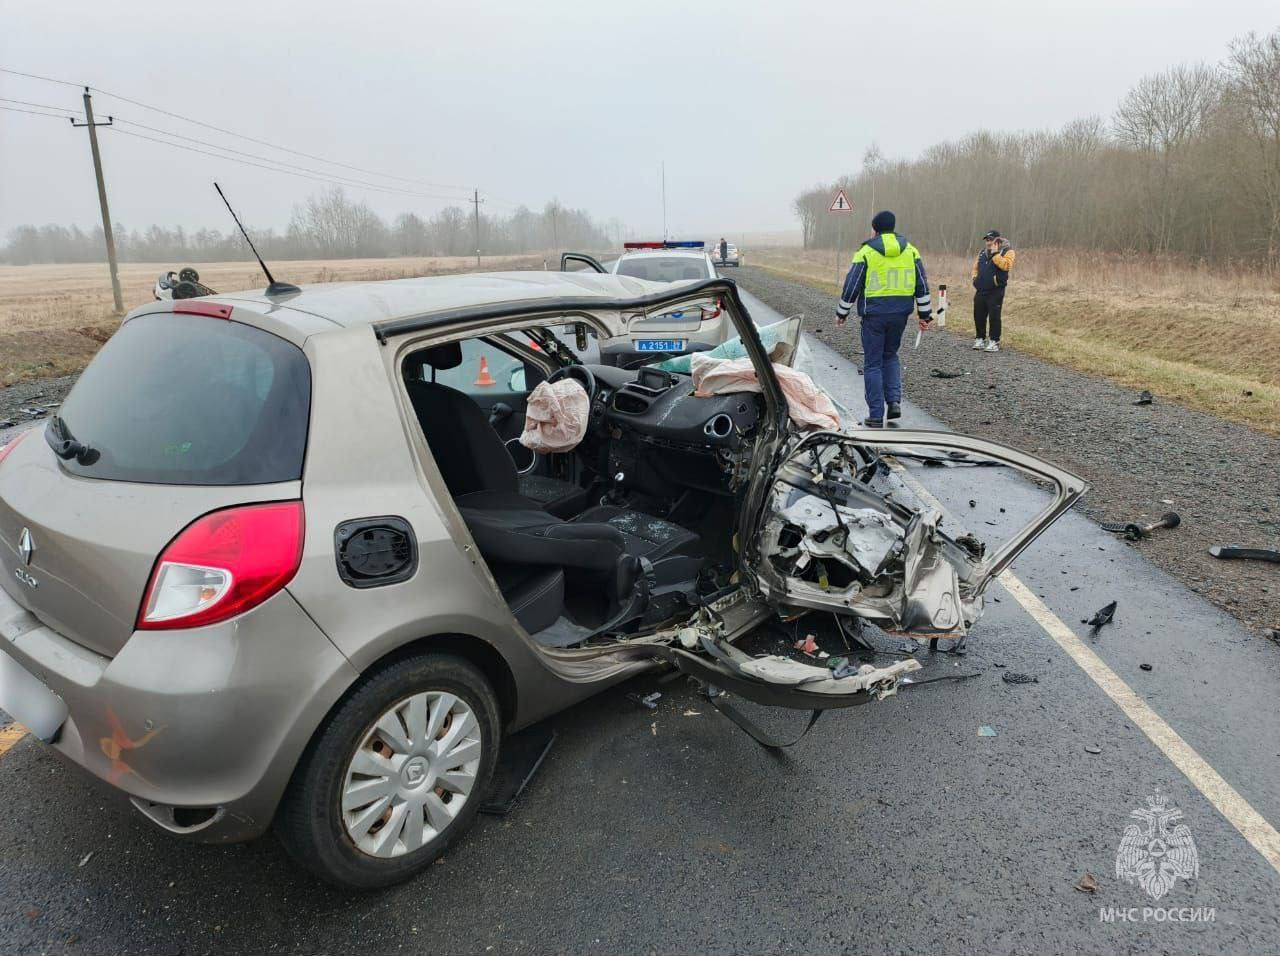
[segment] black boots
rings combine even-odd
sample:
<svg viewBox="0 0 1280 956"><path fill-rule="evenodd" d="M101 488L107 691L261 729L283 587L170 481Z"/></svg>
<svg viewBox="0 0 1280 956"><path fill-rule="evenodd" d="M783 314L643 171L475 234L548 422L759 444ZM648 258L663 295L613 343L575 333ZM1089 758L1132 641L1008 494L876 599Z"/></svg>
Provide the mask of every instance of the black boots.
<svg viewBox="0 0 1280 956"><path fill-rule="evenodd" d="M887 413L886 418L890 421L900 419L902 414L901 410L901 406L899 403L889 402L887 408Z"/></svg>
<svg viewBox="0 0 1280 956"><path fill-rule="evenodd" d="M880 418L866 418L862 423L863 426L867 428L884 428L884 420Z"/></svg>

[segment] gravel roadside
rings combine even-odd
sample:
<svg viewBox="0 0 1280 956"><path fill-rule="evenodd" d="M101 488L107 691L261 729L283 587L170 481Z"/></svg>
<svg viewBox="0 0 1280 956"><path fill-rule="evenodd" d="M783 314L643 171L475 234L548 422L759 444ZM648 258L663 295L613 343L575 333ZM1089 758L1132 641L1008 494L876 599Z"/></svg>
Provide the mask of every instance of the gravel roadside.
<svg viewBox="0 0 1280 956"><path fill-rule="evenodd" d="M988 437L1030 451L1078 472L1092 484L1080 509L1096 521L1150 520L1169 510L1179 512L1183 525L1132 544L1150 560L1264 636L1280 626L1280 566L1254 561L1220 562L1207 554L1215 543L1280 548L1280 440L1216 418L1155 399L1152 405L1135 406L1136 392L1017 353L1017 284L1011 287L1005 314L1005 351L995 355L972 351L971 341L941 330L924 335L919 351L903 350L907 397L957 431ZM742 267L740 285L783 314L805 313L807 329L823 342L859 364L855 325L835 329L833 296L756 268ZM948 379L930 377L932 368L963 375Z"/></svg>
<svg viewBox="0 0 1280 956"><path fill-rule="evenodd" d="M19 382L0 389L0 431L53 414L57 409L48 407L62 402L79 375L71 375L61 377L30 380ZM33 415L28 409L42 409L46 416Z"/></svg>

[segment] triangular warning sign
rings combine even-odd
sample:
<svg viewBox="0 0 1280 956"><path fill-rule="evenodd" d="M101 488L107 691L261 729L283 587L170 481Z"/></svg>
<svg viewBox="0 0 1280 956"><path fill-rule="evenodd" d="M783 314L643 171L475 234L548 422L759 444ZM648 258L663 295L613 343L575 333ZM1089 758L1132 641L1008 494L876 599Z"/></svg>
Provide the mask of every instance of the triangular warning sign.
<svg viewBox="0 0 1280 956"><path fill-rule="evenodd" d="M853 208L842 189L840 189L829 208L830 212L844 213L851 212Z"/></svg>

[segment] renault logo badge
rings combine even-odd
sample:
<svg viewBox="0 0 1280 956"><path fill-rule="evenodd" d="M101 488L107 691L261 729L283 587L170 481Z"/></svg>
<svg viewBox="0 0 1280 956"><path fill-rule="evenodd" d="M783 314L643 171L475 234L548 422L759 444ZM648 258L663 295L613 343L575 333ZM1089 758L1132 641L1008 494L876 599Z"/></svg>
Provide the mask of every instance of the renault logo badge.
<svg viewBox="0 0 1280 956"><path fill-rule="evenodd" d="M30 566L35 551L35 547L33 539L29 529L24 527L21 532L19 539L18 546L19 554L24 564Z"/></svg>

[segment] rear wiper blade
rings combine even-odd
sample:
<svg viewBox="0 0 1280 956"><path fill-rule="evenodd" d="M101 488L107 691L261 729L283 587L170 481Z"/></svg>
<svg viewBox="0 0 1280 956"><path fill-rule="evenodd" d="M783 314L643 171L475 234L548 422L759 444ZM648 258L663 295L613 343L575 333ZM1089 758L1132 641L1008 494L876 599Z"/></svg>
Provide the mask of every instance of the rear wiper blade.
<svg viewBox="0 0 1280 956"><path fill-rule="evenodd" d="M45 431L45 438L47 443L58 457L64 460L74 459L82 465L91 465L99 459L99 452L88 444L78 440L73 436L60 416L54 415Z"/></svg>

